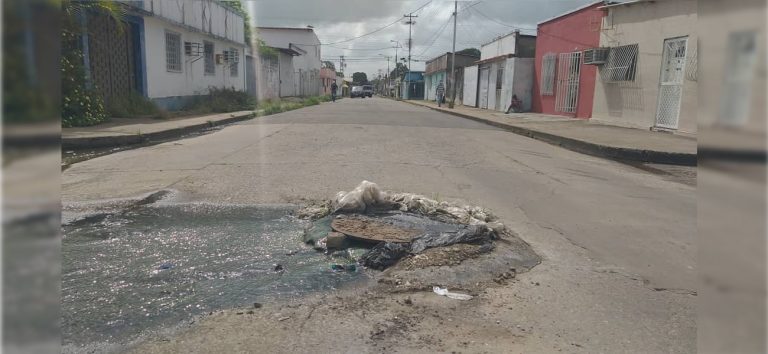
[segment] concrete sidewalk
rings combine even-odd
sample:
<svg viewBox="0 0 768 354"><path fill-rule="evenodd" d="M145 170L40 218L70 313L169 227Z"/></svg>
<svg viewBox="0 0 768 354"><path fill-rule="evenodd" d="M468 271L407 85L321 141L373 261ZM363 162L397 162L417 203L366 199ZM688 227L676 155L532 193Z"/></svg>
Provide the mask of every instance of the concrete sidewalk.
<svg viewBox="0 0 768 354"><path fill-rule="evenodd" d="M62 128L62 149L101 148L135 144L154 139L170 138L198 131L202 129L249 119L256 117L256 111L240 111L235 112L171 119L146 119L113 118L107 123L89 127Z"/></svg>
<svg viewBox="0 0 768 354"><path fill-rule="evenodd" d="M517 113L505 114L500 112L461 106L450 109L446 106L438 107L435 102L419 101L404 101L412 104L492 125L512 132L563 147L567 149L595 156L626 160L679 165L695 166L697 162L697 139L667 133L628 128L596 123L560 116L529 113Z"/></svg>

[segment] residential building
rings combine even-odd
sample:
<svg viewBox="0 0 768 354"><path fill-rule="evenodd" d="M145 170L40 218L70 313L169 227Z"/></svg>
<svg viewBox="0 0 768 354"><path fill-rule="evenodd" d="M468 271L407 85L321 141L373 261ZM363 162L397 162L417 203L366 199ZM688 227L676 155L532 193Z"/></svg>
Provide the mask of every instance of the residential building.
<svg viewBox="0 0 768 354"><path fill-rule="evenodd" d="M585 65L584 51L599 47L600 43L600 32L605 11L601 8L606 2L599 1L544 21L540 22L537 27L535 66L535 79L533 83L533 97L532 112L551 114L587 119L591 118L597 72L597 65Z"/></svg>
<svg viewBox="0 0 768 354"><path fill-rule="evenodd" d="M442 82L446 90L446 95L449 95L452 90L450 86L450 71L452 66L453 54L449 52L441 55L426 62L424 77L425 83L425 92L424 96L426 100L436 101L436 89L439 82ZM457 73L455 78L457 85L456 89L457 94L457 98L460 102L463 95L463 68L471 65L480 59L479 57L463 54L456 54L455 72Z"/></svg>
<svg viewBox="0 0 768 354"><path fill-rule="evenodd" d="M401 98L407 100L424 100L424 91L425 81L424 71L409 71L411 72L406 72L400 80L398 84L400 92Z"/></svg>
<svg viewBox="0 0 768 354"><path fill-rule="evenodd" d="M321 67L321 47L319 39L312 28L256 27L256 36L268 46L277 50L281 53L275 60L278 64L280 85L279 90L279 97L298 96L304 97L319 95L321 91L320 71Z"/></svg>
<svg viewBox="0 0 768 354"><path fill-rule="evenodd" d="M337 94L341 93L340 86L341 83L337 81L337 75L335 69L328 67L322 67L320 71L320 78L321 82L320 95L331 95L331 86L335 81L339 87L337 89Z"/></svg>
<svg viewBox="0 0 768 354"><path fill-rule="evenodd" d="M121 22L97 11L89 11L79 16L84 25L82 39L87 85L95 87L103 94L105 103L133 93L138 93L152 100L159 106L168 110L183 109L195 96L207 94L211 87L246 90L243 60L245 56L244 19L238 12L219 2L205 1L185 2L185 6L179 7L176 2L156 0L152 1L120 1L126 13Z"/></svg>
<svg viewBox="0 0 768 354"><path fill-rule="evenodd" d="M509 34L497 38L481 47L481 58L473 66L469 66L464 69L464 85L463 104L480 108L504 111L510 106L513 95L522 101L523 110L530 111L532 103L532 93L534 74L534 63L536 36L530 35L523 35L518 30Z"/></svg>
<svg viewBox="0 0 768 354"><path fill-rule="evenodd" d="M600 36L600 47L606 48L603 54L596 57L599 67L599 79L596 85L592 119L618 125L666 130L694 134L697 129L697 85L695 71L697 59L697 0L637 0L628 2L605 5L600 8L606 11Z"/></svg>

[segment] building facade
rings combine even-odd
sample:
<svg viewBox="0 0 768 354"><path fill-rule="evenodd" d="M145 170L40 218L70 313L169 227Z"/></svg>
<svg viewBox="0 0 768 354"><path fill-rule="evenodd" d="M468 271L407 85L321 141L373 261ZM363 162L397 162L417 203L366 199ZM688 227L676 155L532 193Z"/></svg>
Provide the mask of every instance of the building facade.
<svg viewBox="0 0 768 354"><path fill-rule="evenodd" d="M424 100L424 89L425 83L424 78L425 76L423 71L411 71L404 74L399 83L398 81L399 90L399 94L402 99L409 100Z"/></svg>
<svg viewBox="0 0 768 354"><path fill-rule="evenodd" d="M242 15L225 5L214 1L185 2L180 8L175 1L165 0L146 1L120 1L126 12L123 21L117 22L102 13L91 12L81 15L85 30L82 39L87 82L102 91L106 104L112 99L135 93L145 96L162 108L169 110L183 109L194 97L207 94L210 88L232 88L242 91L246 90L244 67L245 56L244 21Z"/></svg>
<svg viewBox="0 0 768 354"><path fill-rule="evenodd" d="M596 86L593 108L593 119L623 126L668 130L683 133L695 134L697 129L697 84L694 71L697 60L697 2L693 0L664 0L652 1L640 0L624 3L607 5L600 8L606 11L600 37L600 47L607 48L604 63L598 64L599 76Z"/></svg>
<svg viewBox="0 0 768 354"><path fill-rule="evenodd" d="M436 101L436 89L439 82L442 82L446 90L446 95L450 95L452 89L450 86L450 74L453 58L452 53L448 52L426 62L425 72L424 73L425 87L424 100ZM463 68L471 65L481 58L475 56L460 54L456 54L456 61L455 68L456 72L461 74L456 75L456 83L457 97L460 101L463 94Z"/></svg>
<svg viewBox="0 0 768 354"><path fill-rule="evenodd" d="M528 35L522 35L518 30L507 35L497 38L481 47L481 58L474 66L464 68L464 87L463 104L475 107L500 111L505 111L509 108L513 95L522 101L522 110L530 111L532 104L532 94L534 75L534 63L536 36Z"/></svg>
<svg viewBox="0 0 768 354"><path fill-rule="evenodd" d="M599 1L540 23L537 27L535 66L535 79L533 83L533 93L532 112L560 115L586 119L591 118L597 74L597 66L584 64L584 51L600 47L600 32L605 11L601 8L605 1Z"/></svg>
<svg viewBox="0 0 768 354"><path fill-rule="evenodd" d="M338 88L337 89L337 94L341 92L340 82L337 81L337 76L336 72L333 68L327 67L322 67L320 73L320 78L321 82L320 95L331 95L332 91L331 90L331 86L334 82L337 83Z"/></svg>
<svg viewBox="0 0 768 354"><path fill-rule="evenodd" d="M257 37L270 47L277 49L282 54L278 57L280 80L280 97L301 96L299 97L315 96L321 94L321 80L320 76L321 62L321 47L319 39L312 28L257 27L255 32Z"/></svg>

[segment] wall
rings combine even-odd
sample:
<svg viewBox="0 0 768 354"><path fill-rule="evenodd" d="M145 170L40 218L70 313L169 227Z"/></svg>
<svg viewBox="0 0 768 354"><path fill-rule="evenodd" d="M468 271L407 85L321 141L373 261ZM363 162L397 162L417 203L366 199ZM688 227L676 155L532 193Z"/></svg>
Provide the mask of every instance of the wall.
<svg viewBox="0 0 768 354"><path fill-rule="evenodd" d="M120 1L132 7L136 7L155 15L151 17L164 19L181 27L185 27L192 32L202 32L223 40L229 40L239 43L244 43L244 19L234 11L213 0L198 0L194 1L184 0L146 0L140 1L132 0Z"/></svg>
<svg viewBox="0 0 768 354"><path fill-rule="evenodd" d="M446 71L441 71L439 72L434 72L430 74L425 74L425 100L436 101L436 89L439 82L442 81L444 86L447 91L447 82L445 81L446 77Z"/></svg>
<svg viewBox="0 0 768 354"><path fill-rule="evenodd" d="M321 90L320 79L321 57L321 49L320 42L313 30L302 28L265 28L261 27L256 29L257 36L261 39L269 46L277 48L297 48L302 54L294 57L292 62L293 68L293 87L290 91L292 92L291 96L296 95L312 96L320 94ZM286 79L282 78L284 86L286 83ZM284 92L283 97L287 96Z"/></svg>
<svg viewBox="0 0 768 354"><path fill-rule="evenodd" d="M466 106L477 107L477 98L478 76L478 66L474 66L466 67L464 69L463 100L462 104Z"/></svg>
<svg viewBox="0 0 768 354"><path fill-rule="evenodd" d="M331 95L331 85L336 79L336 73L334 69L328 68L320 68L320 78L321 82L320 89L320 95ZM337 90L337 93L340 93L340 90ZM341 84L337 82L337 85Z"/></svg>
<svg viewBox="0 0 768 354"><path fill-rule="evenodd" d="M263 56L253 57L258 60L257 65L259 69L259 75L257 78L257 84L258 88L257 91L259 100L276 99L280 97L280 89L279 54L278 57L272 58L268 58Z"/></svg>
<svg viewBox="0 0 768 354"><path fill-rule="evenodd" d="M516 37L514 32L494 40L493 42L481 46L481 60L492 58L503 55L510 54L515 54L516 44Z"/></svg>
<svg viewBox="0 0 768 354"><path fill-rule="evenodd" d="M688 36L687 65L691 65L692 56L697 50L697 2L693 0L668 0L613 7L606 17L604 28L601 32L600 46L613 46L633 44L639 44L638 66L636 78L634 82L607 83L597 79L593 107L593 119L613 124L647 129L655 125L664 39ZM697 111L697 83L686 78L684 82L678 127L678 131L688 133L696 133Z"/></svg>
<svg viewBox="0 0 768 354"><path fill-rule="evenodd" d="M280 51L278 55L279 81L280 82L279 89L279 97L289 97L296 96L296 90L294 69L294 65L293 61L295 57L289 54Z"/></svg>
<svg viewBox="0 0 768 354"><path fill-rule="evenodd" d="M598 47L600 43L600 29L602 22L602 18L605 12L599 8L603 3L599 3L539 25L536 42L535 69L535 79L533 83L533 111L539 113L565 115L580 118L591 118L595 89L595 83L597 76L597 66L591 65L581 65L580 81L576 112L575 114L555 112L555 95L541 95L540 88L542 73L542 63L544 55L551 53L555 54L575 52Z"/></svg>
<svg viewBox="0 0 768 354"><path fill-rule="evenodd" d="M529 113L532 109L533 91L533 82L535 81L534 68L535 58L512 58L507 60L513 62L514 74L513 86L505 98L507 103L506 102L505 110L510 105L512 96L514 93L522 102L522 110Z"/></svg>
<svg viewBox="0 0 768 354"><path fill-rule="evenodd" d="M210 86L234 88L238 90L245 90L245 46L241 44L215 39L203 33L190 31L182 27L175 25L156 17L144 17L144 35L146 59L147 83L147 96L169 110L178 109L186 102L188 96L206 94ZM186 56L184 52L183 43L187 41L201 43L208 40L214 44L214 54L220 54L226 49L233 47L239 50L238 76L232 77L228 66L220 64L215 65L215 75L208 75L204 73L204 58L195 61L198 57ZM166 69L165 34L166 29L181 34L182 49L181 53L183 63L181 72L171 72Z"/></svg>

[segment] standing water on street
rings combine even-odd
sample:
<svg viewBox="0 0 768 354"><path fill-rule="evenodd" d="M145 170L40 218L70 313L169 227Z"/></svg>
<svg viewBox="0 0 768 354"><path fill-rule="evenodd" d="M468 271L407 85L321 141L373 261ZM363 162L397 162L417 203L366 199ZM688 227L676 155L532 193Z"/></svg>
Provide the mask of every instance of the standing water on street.
<svg viewBox="0 0 768 354"><path fill-rule="evenodd" d="M227 308L250 306L254 303L299 296L316 291L330 290L356 279L364 279L363 272L347 272L335 273L329 268L333 260L301 243L305 223L289 215L293 209L286 207L251 207L202 204L141 207L120 213L97 215L63 225L62 316L63 344L69 347L118 345L127 343L147 333L174 327L200 314Z"/></svg>

